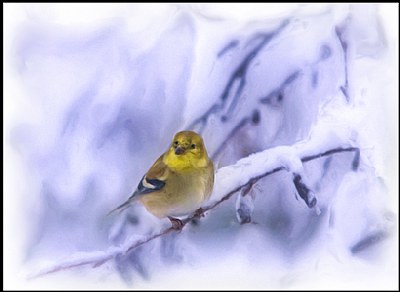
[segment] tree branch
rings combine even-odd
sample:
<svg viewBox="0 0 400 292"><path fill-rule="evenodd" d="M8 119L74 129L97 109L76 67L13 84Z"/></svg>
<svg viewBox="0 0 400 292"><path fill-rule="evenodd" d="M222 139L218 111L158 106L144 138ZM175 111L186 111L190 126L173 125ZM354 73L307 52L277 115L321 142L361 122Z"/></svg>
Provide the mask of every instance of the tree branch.
<svg viewBox="0 0 400 292"><path fill-rule="evenodd" d="M223 90L219 98L219 101L212 105L210 107L206 112L192 122L187 128L196 130L200 133L202 133L211 115L223 111L227 106L226 112L222 114L221 118L222 122L228 120L236 107L238 103L239 98L241 95L246 84L247 73L248 69L254 60L265 46L269 44L276 36L280 34L283 30L290 22L288 19L284 19L276 29L271 32L259 35L260 40L245 56L232 73ZM227 47L223 48L219 54L220 57L224 51L238 44L234 41L227 45Z"/></svg>
<svg viewBox="0 0 400 292"><path fill-rule="evenodd" d="M94 268L98 267L112 259L120 255L126 255L133 250L147 243L172 232L179 232L183 229L176 229L172 226L164 229L162 231L140 240L135 239L131 242L125 243L123 247L119 248L111 248L108 250L101 252L87 253L77 259L69 260L47 269L40 272L31 278L36 278L63 270L69 269L81 266L90 265ZM252 177L245 182L234 188L223 196L218 200L210 205L201 209L202 212L196 211L182 220L183 228L190 222L195 219L199 219L204 216L204 212L214 209L221 204L229 199L237 192L246 187L255 183L259 180L279 171L287 169L287 166L280 166L274 168L259 175ZM354 170L355 160L358 166L360 156L360 152L359 148L353 147L342 148L341 146L318 154L306 156L299 159L304 163L323 157L343 152L355 152L355 157L352 164L353 171Z"/></svg>

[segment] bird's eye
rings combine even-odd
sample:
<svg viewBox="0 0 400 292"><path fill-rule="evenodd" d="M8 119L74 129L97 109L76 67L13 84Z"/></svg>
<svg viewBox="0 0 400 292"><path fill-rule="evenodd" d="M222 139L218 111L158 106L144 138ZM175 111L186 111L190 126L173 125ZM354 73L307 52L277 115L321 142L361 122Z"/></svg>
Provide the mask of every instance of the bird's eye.
<svg viewBox="0 0 400 292"><path fill-rule="evenodd" d="M195 149L196 147L196 145L195 144L191 144L191 149Z"/></svg>

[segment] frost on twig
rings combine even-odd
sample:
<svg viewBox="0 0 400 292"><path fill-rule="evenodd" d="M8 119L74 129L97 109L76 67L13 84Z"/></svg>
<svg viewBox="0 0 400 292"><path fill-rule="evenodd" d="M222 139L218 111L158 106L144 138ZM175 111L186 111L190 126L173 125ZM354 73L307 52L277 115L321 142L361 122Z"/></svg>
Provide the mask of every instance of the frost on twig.
<svg viewBox="0 0 400 292"><path fill-rule="evenodd" d="M202 208L201 212L196 211L182 220L182 229L178 230L171 226L160 231L152 235L138 239L136 236L128 240L120 247L111 247L104 251L80 253L74 255L65 261L43 270L33 277L42 276L64 270L87 265L95 268L117 257L126 256L135 249L170 233L183 231L184 227L190 222L195 219L201 219L204 213L214 209L218 206L231 198L237 191L242 191L241 195L244 197L249 193L256 182L276 172L288 169L288 165L280 165L285 159L279 155L287 154L287 147L276 147L276 148L263 151L240 160L236 164L219 169L216 175L216 185L213 194L217 199L212 203L206 207ZM299 159L304 163L326 156L342 152L354 152L359 156L359 148L351 147L346 148L338 147L339 148L330 149L320 153L303 157ZM294 182L300 195L310 208L315 207L316 199L310 196L310 190L302 183L300 175L296 174L294 177ZM250 207L246 211L239 206L239 221L246 224L251 219L251 203L245 207ZM303 147L293 147L293 154L304 151ZM270 158L274 155L278 157Z"/></svg>
<svg viewBox="0 0 400 292"><path fill-rule="evenodd" d="M241 189L240 195L238 197L236 203L236 214L239 222L242 224L250 223L252 219L251 220L252 213L254 209L254 202L256 195L255 185L254 183L250 183Z"/></svg>
<svg viewBox="0 0 400 292"><path fill-rule="evenodd" d="M316 204L317 203L317 199L315 198L314 194L308 186L302 181L302 176L296 173L295 173L293 177L293 181L296 189L301 198L304 200L309 208L313 208Z"/></svg>
<svg viewBox="0 0 400 292"><path fill-rule="evenodd" d="M206 125L209 118L212 115L222 111L227 108L225 113L221 116L221 120L225 121L229 119L238 103L238 102L247 82L247 75L249 67L260 52L267 45L287 27L290 21L285 18L276 29L271 32L258 35L259 42L247 53L231 75L219 98L221 100L214 104L202 115L191 123L188 128L193 129L201 133ZM231 47L237 43L232 43ZM221 56L221 52L217 55Z"/></svg>

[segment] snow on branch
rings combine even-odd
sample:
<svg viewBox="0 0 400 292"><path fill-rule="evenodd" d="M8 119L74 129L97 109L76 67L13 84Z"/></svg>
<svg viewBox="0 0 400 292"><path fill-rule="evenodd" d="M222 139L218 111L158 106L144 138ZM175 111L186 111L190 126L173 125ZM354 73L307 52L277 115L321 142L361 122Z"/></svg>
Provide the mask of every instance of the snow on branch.
<svg viewBox="0 0 400 292"><path fill-rule="evenodd" d="M260 40L245 56L243 59L232 73L220 96L220 100L214 104L202 115L191 123L187 128L192 129L202 133L210 116L219 112L227 111L221 115L221 120L224 121L228 120L231 116L235 108L246 85L248 69L254 60L261 51L266 46L287 27L290 22L288 19L284 19L276 29L270 32L257 35ZM231 43L231 47L236 45L235 41L234 43ZM221 52L217 55L222 56ZM227 48L226 46L223 51Z"/></svg>
<svg viewBox="0 0 400 292"><path fill-rule="evenodd" d="M332 155L343 152L355 152L355 157L351 165L353 170L356 170L355 166L358 167L360 156L359 149L355 147L348 147L338 146L329 149L308 141L308 143L298 143L292 146L281 146L265 150L242 159L233 165L227 166L219 169L216 174L215 184L210 205L194 212L182 220L183 228L194 219L199 219L204 216L205 212L212 210L224 202L228 200L236 193L244 188L251 186L259 180L279 171L286 170L293 173L297 190L302 192L302 198L311 209L317 203L315 198L308 198L307 195L312 192L301 182L300 174L302 171L302 164L326 156ZM99 266L119 256L125 256L135 249L158 238L173 232L179 232L183 229L177 229L171 226L147 237L143 236L139 238L136 236L130 237L121 247L111 247L104 251L77 253L71 256L68 260L54 265L41 271L32 278L34 278L76 267L90 265L94 268ZM309 154L312 149L320 149L321 152Z"/></svg>

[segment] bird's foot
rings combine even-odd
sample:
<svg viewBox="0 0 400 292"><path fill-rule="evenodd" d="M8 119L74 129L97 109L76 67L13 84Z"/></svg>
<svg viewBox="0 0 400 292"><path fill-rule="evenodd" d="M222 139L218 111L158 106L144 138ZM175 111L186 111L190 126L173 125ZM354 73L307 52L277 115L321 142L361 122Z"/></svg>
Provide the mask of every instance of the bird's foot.
<svg viewBox="0 0 400 292"><path fill-rule="evenodd" d="M168 218L170 221L172 225L172 228L176 230L182 230L182 229L184 225L184 224L180 219L176 218L175 218L168 216Z"/></svg>
<svg viewBox="0 0 400 292"><path fill-rule="evenodd" d="M201 218L205 216L205 210L202 208L197 209L194 213L194 216L192 217L197 218Z"/></svg>

